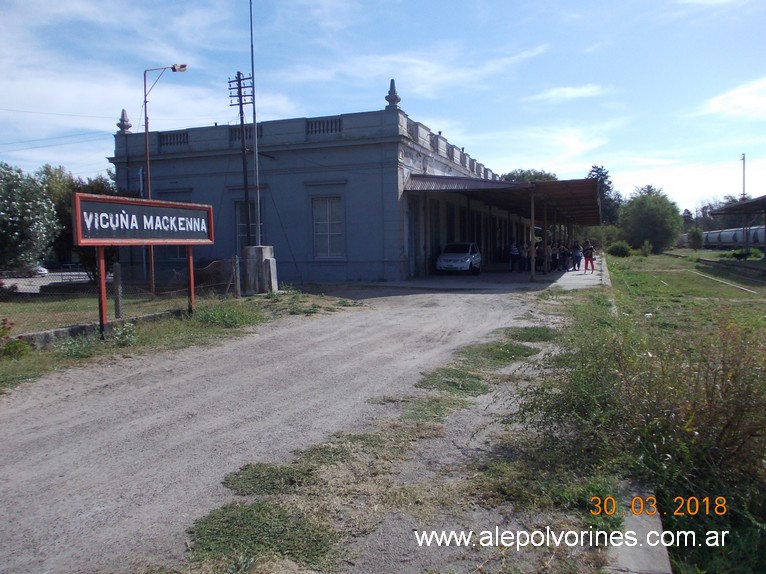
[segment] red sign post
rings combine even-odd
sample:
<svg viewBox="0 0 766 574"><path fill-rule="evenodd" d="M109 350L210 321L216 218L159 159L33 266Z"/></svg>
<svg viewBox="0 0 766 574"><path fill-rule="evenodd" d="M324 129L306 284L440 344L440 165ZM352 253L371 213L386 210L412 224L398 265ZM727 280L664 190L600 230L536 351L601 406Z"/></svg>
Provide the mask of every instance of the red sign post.
<svg viewBox="0 0 766 574"><path fill-rule="evenodd" d="M77 246L93 246L97 249L99 280L99 312L100 330L103 335L107 317L106 274L104 250L108 246L187 245L187 257L189 300L189 312L194 311L194 290L193 245L214 243L212 206L199 204L84 194L76 193L74 199L74 239Z"/></svg>

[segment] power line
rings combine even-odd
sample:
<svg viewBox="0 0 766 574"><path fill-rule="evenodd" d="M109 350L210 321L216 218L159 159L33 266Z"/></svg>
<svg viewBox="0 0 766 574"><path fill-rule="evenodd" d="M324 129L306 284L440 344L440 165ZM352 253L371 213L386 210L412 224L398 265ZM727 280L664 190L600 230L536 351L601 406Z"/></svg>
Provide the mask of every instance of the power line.
<svg viewBox="0 0 766 574"><path fill-rule="evenodd" d="M29 114L54 116L67 117L88 118L97 119L112 119L111 116L96 116L88 115L70 114L47 112L14 109L4 108L0 108L0 111Z"/></svg>
<svg viewBox="0 0 766 574"><path fill-rule="evenodd" d="M16 148L6 149L0 150L4 153L16 152L55 147L76 145L100 141L104 141L106 135L111 135L110 132L104 132L100 137L92 137L76 141L65 142L45 144ZM0 144L1 145L10 145L8 144Z"/></svg>
<svg viewBox="0 0 766 574"><path fill-rule="evenodd" d="M79 137L88 136L103 135L112 132L100 131L91 131L93 132L88 132L58 136L55 136L47 138L42 138L27 140L23 140L8 142L0 142L0 146L17 145L24 144L61 139Z"/></svg>

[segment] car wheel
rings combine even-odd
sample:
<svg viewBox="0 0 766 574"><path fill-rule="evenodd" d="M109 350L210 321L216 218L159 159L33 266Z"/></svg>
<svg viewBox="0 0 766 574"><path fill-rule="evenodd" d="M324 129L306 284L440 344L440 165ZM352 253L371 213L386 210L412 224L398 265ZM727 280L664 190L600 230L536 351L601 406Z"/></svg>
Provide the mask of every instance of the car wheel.
<svg viewBox="0 0 766 574"><path fill-rule="evenodd" d="M481 271L480 267L478 267L471 265L470 272L471 274L476 276L480 275Z"/></svg>

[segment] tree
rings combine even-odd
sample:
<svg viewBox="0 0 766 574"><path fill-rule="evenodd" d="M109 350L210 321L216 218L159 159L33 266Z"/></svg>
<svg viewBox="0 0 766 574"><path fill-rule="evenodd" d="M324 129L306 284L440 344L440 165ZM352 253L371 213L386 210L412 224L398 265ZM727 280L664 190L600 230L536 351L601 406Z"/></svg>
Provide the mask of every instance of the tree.
<svg viewBox="0 0 766 574"><path fill-rule="evenodd" d="M33 264L41 258L50 246L59 231L54 205L41 181L33 176L24 174L21 170L0 161L0 268L13 269Z"/></svg>
<svg viewBox="0 0 766 574"><path fill-rule="evenodd" d="M647 185L636 189L630 200L621 206L619 214L619 223L624 239L634 248L639 248L647 241L651 244L653 253L657 253L674 244L682 229L682 218L678 206L665 195L662 190L651 185Z"/></svg>
<svg viewBox="0 0 766 574"><path fill-rule="evenodd" d="M531 183L535 181L557 181L557 176L553 173L547 172L543 170L529 169L516 169L501 176L502 181L514 182Z"/></svg>
<svg viewBox="0 0 766 574"><path fill-rule="evenodd" d="M702 216L700 224L705 231L722 229L739 228L745 226L760 225L761 214L754 214L750 216L744 216L740 214L732 214L712 215L711 212L728 206L735 205L741 201L751 199L750 196L745 195L744 199L733 195L727 195L721 200L713 200L702 206L701 211Z"/></svg>
<svg viewBox="0 0 766 574"><path fill-rule="evenodd" d="M620 206L623 204L624 200L621 194L615 190L608 171L602 166L593 165L586 178L599 180L599 196L601 207L601 218L602 224L609 225L617 223Z"/></svg>
<svg viewBox="0 0 766 574"><path fill-rule="evenodd" d="M688 243L690 247L696 251L702 248L704 236L702 230L698 227L694 227L689 230L687 235L688 239Z"/></svg>
<svg viewBox="0 0 766 574"><path fill-rule="evenodd" d="M683 228L684 232L688 232L691 228L695 226L695 218L693 213L688 209L684 209L683 214L682 212Z"/></svg>
<svg viewBox="0 0 766 574"><path fill-rule="evenodd" d="M73 176L60 166L55 168L47 164L36 172L36 175L46 188L48 195L53 202L57 220L61 229L59 233L53 242L52 249L59 263L70 263L72 259L71 255L73 251L73 236L72 211L73 197L76 185Z"/></svg>
<svg viewBox="0 0 766 574"><path fill-rule="evenodd" d="M49 165L44 165L37 173L38 178L44 182L49 195L54 203L56 215L60 227L60 231L53 244L53 249L59 262L70 262L72 258L72 253L76 253L80 263L93 281L97 281L97 269L96 250L92 247L79 247L74 245L74 234L72 213L74 193L85 193L97 195L116 195L114 182L107 177L99 176L85 180L79 178L75 178L62 167L54 168ZM104 250L108 264L117 260L118 254L118 248L111 247Z"/></svg>

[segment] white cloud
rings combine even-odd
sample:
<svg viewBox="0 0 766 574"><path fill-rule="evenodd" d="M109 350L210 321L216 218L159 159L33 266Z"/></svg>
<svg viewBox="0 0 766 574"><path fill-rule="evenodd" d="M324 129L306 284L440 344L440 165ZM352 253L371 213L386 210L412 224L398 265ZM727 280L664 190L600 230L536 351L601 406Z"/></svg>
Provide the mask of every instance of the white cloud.
<svg viewBox="0 0 766 574"><path fill-rule="evenodd" d="M580 86L557 87L535 95L523 98L522 101L532 102L539 101L555 103L559 103L575 99L596 97L607 93L607 90L601 86L594 84L588 84Z"/></svg>
<svg viewBox="0 0 766 574"><path fill-rule="evenodd" d="M742 191L742 162L735 159L729 161L704 163L693 162L673 163L660 162L654 166L645 166L628 169L609 170L616 188L627 197L635 188L650 184L662 189L682 209L689 209L693 211L697 207L716 199L721 199L727 195L739 196ZM766 188L766 160L759 159L752 161L748 160L746 172L746 192L753 197L762 196Z"/></svg>
<svg viewBox="0 0 766 574"><path fill-rule="evenodd" d="M708 6L718 6L730 4L742 4L748 0L729 0L676 0L677 3L682 4L690 4Z"/></svg>
<svg viewBox="0 0 766 574"><path fill-rule="evenodd" d="M540 45L511 55L478 61L476 56L470 57L458 46L443 44L429 51L434 57L428 57L421 52L413 53L404 52L380 55L363 55L333 59L324 66L302 64L285 69L279 74L280 81L292 83L307 83L326 82L340 78L348 85L363 84L369 86L371 81L380 78L394 78L399 86L407 86L407 92L412 95L430 99L438 98L443 99L448 90L469 90L486 89L495 85L497 78L511 74L518 65L536 57L548 50L548 45Z"/></svg>
<svg viewBox="0 0 766 574"><path fill-rule="evenodd" d="M702 113L707 114L739 118L766 119L766 77L735 88L707 101L703 108Z"/></svg>

